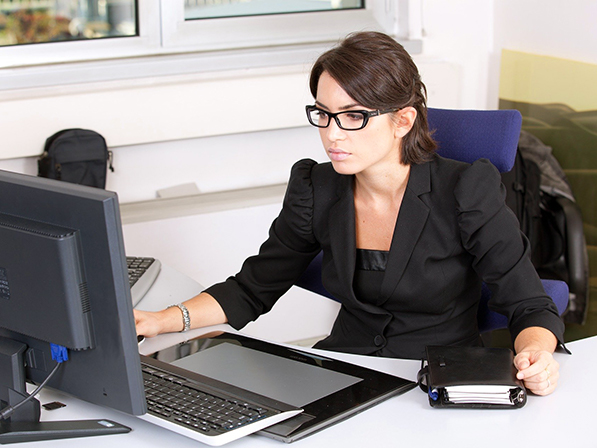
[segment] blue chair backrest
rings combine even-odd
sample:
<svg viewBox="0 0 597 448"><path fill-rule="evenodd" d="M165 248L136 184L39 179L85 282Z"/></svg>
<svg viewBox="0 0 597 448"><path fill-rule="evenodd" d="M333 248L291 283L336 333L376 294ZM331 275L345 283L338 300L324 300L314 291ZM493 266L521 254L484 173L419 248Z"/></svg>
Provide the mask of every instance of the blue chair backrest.
<svg viewBox="0 0 597 448"><path fill-rule="evenodd" d="M497 167L500 172L507 172L511 170L514 164L522 122L522 115L516 110L453 110L428 108L428 115L429 128L433 133L433 137L438 143L438 154L444 157L471 163L481 158L487 158Z"/></svg>

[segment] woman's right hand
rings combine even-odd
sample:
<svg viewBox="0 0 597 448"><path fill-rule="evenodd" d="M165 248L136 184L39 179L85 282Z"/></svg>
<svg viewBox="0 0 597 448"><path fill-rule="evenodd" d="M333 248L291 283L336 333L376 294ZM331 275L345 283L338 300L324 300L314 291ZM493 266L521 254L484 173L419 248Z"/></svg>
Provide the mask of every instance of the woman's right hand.
<svg viewBox="0 0 597 448"><path fill-rule="evenodd" d="M164 332L163 325L164 316L163 315L165 310L157 312L150 312L137 310L133 310L135 319L136 330L138 335L142 335L146 337L153 337Z"/></svg>
<svg viewBox="0 0 597 448"><path fill-rule="evenodd" d="M161 333L176 332L182 331L184 327L184 322L182 318L182 313L178 307L169 307L169 308L156 312L150 312L137 310L133 310L135 318L136 330L138 335L142 335L146 337L154 337Z"/></svg>

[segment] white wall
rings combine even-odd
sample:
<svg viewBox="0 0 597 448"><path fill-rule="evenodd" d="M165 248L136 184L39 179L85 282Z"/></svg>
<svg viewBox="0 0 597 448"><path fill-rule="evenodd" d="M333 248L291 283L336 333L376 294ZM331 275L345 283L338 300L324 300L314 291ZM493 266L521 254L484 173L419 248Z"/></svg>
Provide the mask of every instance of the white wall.
<svg viewBox="0 0 597 448"><path fill-rule="evenodd" d="M310 99L307 91L306 70L302 67L276 67L264 69L238 70L217 73L156 76L133 80L109 81L0 91L0 134L4 136L0 150L1 168L36 174L36 156L42 152L45 139L60 129L78 127L96 130L103 135L114 154L115 173L110 173L107 187L118 192L122 202L154 199L158 189L190 182L196 183L202 191L226 190L285 181L291 162L302 156L313 156L313 139L317 133L305 126L304 106Z"/></svg>
<svg viewBox="0 0 597 448"><path fill-rule="evenodd" d="M422 69L424 83L437 78L437 88L444 92L457 92L455 101L448 107L462 109L487 109L487 83L488 57L493 45L493 0L424 0L422 17L423 25L423 55L419 59L442 62L449 65L457 74L456 80L438 66L436 71L429 73ZM435 97L439 92L435 90L429 93L429 105L437 108Z"/></svg>

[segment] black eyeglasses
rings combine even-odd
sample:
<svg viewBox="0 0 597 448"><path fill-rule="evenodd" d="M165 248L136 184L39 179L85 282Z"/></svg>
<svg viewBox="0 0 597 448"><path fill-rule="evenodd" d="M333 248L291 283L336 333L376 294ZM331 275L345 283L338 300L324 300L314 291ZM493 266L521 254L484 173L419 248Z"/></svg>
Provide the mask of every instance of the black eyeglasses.
<svg viewBox="0 0 597 448"><path fill-rule="evenodd" d="M325 128L329 126L332 118L334 119L339 128L350 131L362 129L368 124L369 118L397 111L400 109L377 110L373 111L357 110L353 110L336 113L328 112L319 108L314 105L306 106L306 111L309 122L314 126L321 128Z"/></svg>

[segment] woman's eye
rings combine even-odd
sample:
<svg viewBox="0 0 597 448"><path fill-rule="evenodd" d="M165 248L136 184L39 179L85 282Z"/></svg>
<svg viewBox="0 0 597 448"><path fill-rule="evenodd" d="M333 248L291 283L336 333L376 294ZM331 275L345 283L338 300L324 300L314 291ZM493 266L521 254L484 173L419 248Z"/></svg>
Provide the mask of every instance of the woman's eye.
<svg viewBox="0 0 597 448"><path fill-rule="evenodd" d="M350 113L346 114L347 118L353 121L362 121L363 119L363 115L359 113Z"/></svg>

